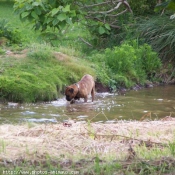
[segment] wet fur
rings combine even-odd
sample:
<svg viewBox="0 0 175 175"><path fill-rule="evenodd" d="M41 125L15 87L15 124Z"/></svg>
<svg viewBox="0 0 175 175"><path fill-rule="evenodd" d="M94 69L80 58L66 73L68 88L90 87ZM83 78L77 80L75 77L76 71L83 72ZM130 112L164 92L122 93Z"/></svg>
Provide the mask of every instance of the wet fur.
<svg viewBox="0 0 175 175"><path fill-rule="evenodd" d="M65 91L66 99L66 100L72 102L70 103L74 103L75 100L79 100L80 98L84 98L84 102L87 102L88 96L90 93L92 97L92 102L94 101L95 89L95 85L94 78L90 75L86 74L88 75L84 75L80 81L75 84L73 84L69 86L67 86Z"/></svg>

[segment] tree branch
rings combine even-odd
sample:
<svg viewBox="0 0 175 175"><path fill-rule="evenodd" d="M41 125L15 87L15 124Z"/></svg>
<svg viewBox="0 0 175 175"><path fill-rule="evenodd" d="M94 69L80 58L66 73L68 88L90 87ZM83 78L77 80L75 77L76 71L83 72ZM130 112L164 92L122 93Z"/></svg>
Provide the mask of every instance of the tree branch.
<svg viewBox="0 0 175 175"><path fill-rule="evenodd" d="M125 10L115 15L110 15L112 14L106 15L110 17L115 17L123 14L127 11L129 10L127 9L125 9Z"/></svg>
<svg viewBox="0 0 175 175"><path fill-rule="evenodd" d="M88 14L107 14L112 12L116 10L120 7L121 4L124 4L121 2L119 2L115 8L114 6L114 8L107 11L102 11L101 12L99 11L94 12L96 11L89 11Z"/></svg>
<svg viewBox="0 0 175 175"><path fill-rule="evenodd" d="M122 2L125 4L128 10L132 13L133 13L131 8L130 7L130 6L127 1Z"/></svg>
<svg viewBox="0 0 175 175"><path fill-rule="evenodd" d="M104 1L99 3L89 4L83 3L83 1L78 3L77 1L76 5L77 5L86 12L85 18L88 19L99 21L103 23L104 24L108 23L109 24L111 28L115 28L117 29L121 28L121 27L117 25L117 22L116 17L117 17L127 12L127 11L131 13L132 13L132 10L127 0L106 0ZM125 7L122 10L121 6ZM118 9L118 13L117 11Z"/></svg>
<svg viewBox="0 0 175 175"><path fill-rule="evenodd" d="M79 39L89 46L92 47L93 47L90 43L86 41L81 37L79 37Z"/></svg>
<svg viewBox="0 0 175 175"><path fill-rule="evenodd" d="M91 4L91 5L83 5L83 6L81 6L81 8L92 8L92 7L100 6L111 3L112 5L115 5L115 3L122 2L123 0L116 0L116 1L112 1L112 0L111 1L106 1L107 2L97 3L97 4ZM125 0L124 1L125 1ZM77 5L78 5L78 4Z"/></svg>

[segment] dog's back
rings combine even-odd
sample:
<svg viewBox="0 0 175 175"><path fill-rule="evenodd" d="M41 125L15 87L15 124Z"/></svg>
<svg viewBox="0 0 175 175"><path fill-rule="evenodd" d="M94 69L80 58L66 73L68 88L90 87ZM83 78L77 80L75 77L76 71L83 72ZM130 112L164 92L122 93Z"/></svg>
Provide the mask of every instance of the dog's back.
<svg viewBox="0 0 175 175"><path fill-rule="evenodd" d="M85 75L84 75L80 81L78 83L80 86L80 92L78 93L82 94L79 96L83 97L82 96L86 99L88 98L87 97L90 93L92 97L92 101L94 101L95 89L95 83L94 79L91 75L87 74ZM86 101L88 100L84 100Z"/></svg>
<svg viewBox="0 0 175 175"><path fill-rule="evenodd" d="M95 84L94 79L91 75L87 74L83 76L81 80L80 79L81 85L85 84L83 85L87 85L86 88L88 92L91 92L92 88L95 88Z"/></svg>
<svg viewBox="0 0 175 175"><path fill-rule="evenodd" d="M65 96L66 94L66 98L69 102L70 101L74 99L75 100L79 100L80 98L84 98L84 102L87 102L88 95L91 94L92 98L92 101L94 101L95 91L95 83L94 79L91 75L87 74L82 77L82 78L79 82L74 84L67 87L66 86Z"/></svg>

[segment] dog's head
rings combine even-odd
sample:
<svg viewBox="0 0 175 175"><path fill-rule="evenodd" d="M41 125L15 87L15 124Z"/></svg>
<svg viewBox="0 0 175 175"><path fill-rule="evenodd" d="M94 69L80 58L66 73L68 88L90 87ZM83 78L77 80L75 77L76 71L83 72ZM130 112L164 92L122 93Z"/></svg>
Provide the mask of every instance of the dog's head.
<svg viewBox="0 0 175 175"><path fill-rule="evenodd" d="M78 91L76 85L70 85L72 86L67 86L65 91L66 99L67 101L71 101L73 98L74 100L74 98L77 94Z"/></svg>

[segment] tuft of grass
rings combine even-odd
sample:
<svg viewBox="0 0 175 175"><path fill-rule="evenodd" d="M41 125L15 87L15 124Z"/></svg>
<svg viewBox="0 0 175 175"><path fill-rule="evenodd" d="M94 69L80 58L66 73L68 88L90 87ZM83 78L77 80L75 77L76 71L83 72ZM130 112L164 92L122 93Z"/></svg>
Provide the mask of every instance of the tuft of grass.
<svg viewBox="0 0 175 175"><path fill-rule="evenodd" d="M175 141L171 142L170 141L168 145L169 145L170 154L174 156L175 156Z"/></svg>
<svg viewBox="0 0 175 175"><path fill-rule="evenodd" d="M32 122L28 122L30 121L26 122L28 127L28 129L29 129L36 126L36 124Z"/></svg>
<svg viewBox="0 0 175 175"><path fill-rule="evenodd" d="M6 142L4 140L0 140L0 153L6 153Z"/></svg>
<svg viewBox="0 0 175 175"><path fill-rule="evenodd" d="M4 55L5 54L5 50L1 48L0 49L0 55Z"/></svg>
<svg viewBox="0 0 175 175"><path fill-rule="evenodd" d="M39 44L33 43L30 47L28 53L27 51L27 56L29 59L33 59L39 62L40 60L42 61L46 61L46 62L50 60L48 59L52 59L54 57L53 52L53 47L52 49L50 45L45 43L43 44Z"/></svg>

